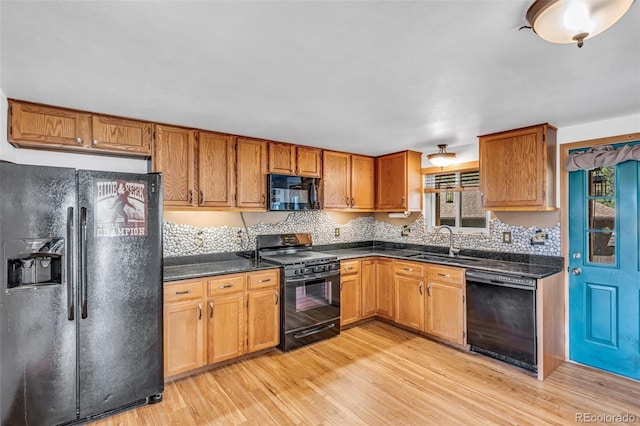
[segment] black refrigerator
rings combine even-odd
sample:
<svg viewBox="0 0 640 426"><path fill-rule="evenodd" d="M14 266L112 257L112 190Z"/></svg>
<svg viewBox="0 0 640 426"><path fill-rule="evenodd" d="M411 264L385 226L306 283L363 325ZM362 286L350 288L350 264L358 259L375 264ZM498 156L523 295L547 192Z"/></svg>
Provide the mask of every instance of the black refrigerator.
<svg viewBox="0 0 640 426"><path fill-rule="evenodd" d="M0 403L0 424L5 425L51 425L79 423L139 405L161 401L163 389L162 315L162 279L161 176L157 174L129 174L22 165L0 162L0 257L3 263L0 269Z"/></svg>

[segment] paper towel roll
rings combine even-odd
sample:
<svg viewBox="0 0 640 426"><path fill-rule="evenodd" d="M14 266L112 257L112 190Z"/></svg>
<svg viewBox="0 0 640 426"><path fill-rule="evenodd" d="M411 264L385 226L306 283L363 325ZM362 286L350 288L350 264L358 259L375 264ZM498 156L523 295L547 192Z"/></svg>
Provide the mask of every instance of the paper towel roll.
<svg viewBox="0 0 640 426"><path fill-rule="evenodd" d="M407 218L409 217L411 213L407 211L403 212L400 212L388 213L388 217L391 218Z"/></svg>

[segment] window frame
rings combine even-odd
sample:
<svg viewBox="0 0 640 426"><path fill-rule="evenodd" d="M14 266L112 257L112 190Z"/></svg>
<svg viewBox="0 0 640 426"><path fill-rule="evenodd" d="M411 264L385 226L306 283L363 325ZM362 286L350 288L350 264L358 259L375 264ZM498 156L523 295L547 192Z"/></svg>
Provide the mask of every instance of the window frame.
<svg viewBox="0 0 640 426"><path fill-rule="evenodd" d="M424 175L459 174L467 172L479 171L479 161L470 161L472 162L461 163L446 167L438 167L422 168L423 182L423 215L426 219L425 224L428 231L432 231L439 226L435 224L435 219L437 207L436 205L438 198L437 193L429 190L424 185ZM485 209L485 214L486 226L481 228L475 227L460 227L462 218L461 205L461 195L464 189L456 188L452 188L453 190L448 192L454 192L454 203L456 203L456 212L455 221L456 225L451 227L454 232L468 234L490 234L490 229L491 211ZM440 191L441 194L448 191ZM480 191L479 185L477 190Z"/></svg>

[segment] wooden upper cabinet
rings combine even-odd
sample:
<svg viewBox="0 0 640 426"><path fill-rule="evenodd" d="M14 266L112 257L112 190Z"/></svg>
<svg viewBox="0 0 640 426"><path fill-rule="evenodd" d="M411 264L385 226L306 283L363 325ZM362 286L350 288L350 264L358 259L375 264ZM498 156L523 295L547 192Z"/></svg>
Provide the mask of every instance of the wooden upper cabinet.
<svg viewBox="0 0 640 426"><path fill-rule="evenodd" d="M198 205L209 207L230 207L234 206L235 184L235 140L233 136L207 132L199 132L198 139Z"/></svg>
<svg viewBox="0 0 640 426"><path fill-rule="evenodd" d="M195 175L195 164L196 148L195 131L187 129L162 125L155 125L155 139L153 161L153 172L162 172L163 180L163 200L165 206L194 206L197 202Z"/></svg>
<svg viewBox="0 0 640 426"><path fill-rule="evenodd" d="M295 173L296 164L295 149L295 145L284 143L271 142L268 146L269 153L268 172L270 173L291 175Z"/></svg>
<svg viewBox="0 0 640 426"><path fill-rule="evenodd" d="M17 101L9 100L9 142L18 147L53 149L71 147L86 149L89 145L91 136L91 115L77 111Z"/></svg>
<svg viewBox="0 0 640 426"><path fill-rule="evenodd" d="M236 206L240 208L260 210L266 210L266 180L267 166L266 168L267 145L265 141L246 138L237 138L237 175Z"/></svg>
<svg viewBox="0 0 640 426"><path fill-rule="evenodd" d="M323 177L324 199L324 208L329 209L370 211L374 210L374 181L375 159L371 157L332 151L323 151Z"/></svg>
<svg viewBox="0 0 640 426"><path fill-rule="evenodd" d="M296 148L297 174L301 176L317 178L322 178L322 165L321 160L322 150L318 148L304 147L298 146Z"/></svg>
<svg viewBox="0 0 640 426"><path fill-rule="evenodd" d="M480 187L483 207L488 210L555 210L556 128L548 124L533 126L479 137L479 153Z"/></svg>
<svg viewBox="0 0 640 426"><path fill-rule="evenodd" d="M270 142L268 147L269 153L268 172L276 174L295 175L318 178L322 177L321 164L321 156L322 150L318 148L304 147L286 143Z"/></svg>
<svg viewBox="0 0 640 426"><path fill-rule="evenodd" d="M350 175L351 183L351 198L350 207L353 209L372 211L375 207L375 187L374 183L375 169L375 158L358 155L351 155L351 171Z"/></svg>
<svg viewBox="0 0 640 426"><path fill-rule="evenodd" d="M328 151L323 151L323 179L324 209L345 209L349 208L351 195L350 168L350 164L351 158L350 154L340 152Z"/></svg>
<svg viewBox="0 0 640 426"><path fill-rule="evenodd" d="M121 151L125 153L136 154L147 156L151 156L151 129L152 125L150 123L107 116L97 115L92 115L92 138L91 143L94 149L113 151Z"/></svg>
<svg viewBox="0 0 640 426"><path fill-rule="evenodd" d="M90 113L68 109L42 105L19 101L9 100L9 141L16 146L21 147L46 149L100 154L149 157L151 153L151 124L146 122Z"/></svg>
<svg viewBox="0 0 640 426"><path fill-rule="evenodd" d="M421 168L421 153L413 151L405 151L376 158L376 209L383 211L421 211L423 195Z"/></svg>

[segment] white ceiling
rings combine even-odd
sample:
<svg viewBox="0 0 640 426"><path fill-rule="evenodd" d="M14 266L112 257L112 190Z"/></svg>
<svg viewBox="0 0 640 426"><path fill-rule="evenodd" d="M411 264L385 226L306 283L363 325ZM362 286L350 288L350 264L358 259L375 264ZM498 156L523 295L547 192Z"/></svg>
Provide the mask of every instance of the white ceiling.
<svg viewBox="0 0 640 426"><path fill-rule="evenodd" d="M619 23L595 38L586 41L584 47L550 44L528 30L517 31L524 24L529 1L315 2L190 2L4 1L0 3L1 27L0 86L7 97L162 122L373 155L409 149L435 153L437 143L449 143L449 151L462 153L461 160L477 158L477 135L546 122L563 127L640 112L640 4L636 1Z"/></svg>

